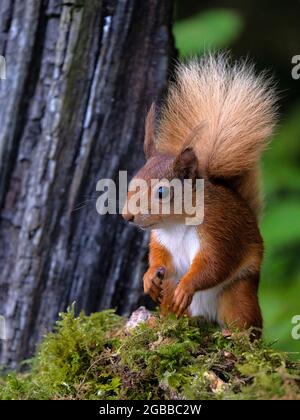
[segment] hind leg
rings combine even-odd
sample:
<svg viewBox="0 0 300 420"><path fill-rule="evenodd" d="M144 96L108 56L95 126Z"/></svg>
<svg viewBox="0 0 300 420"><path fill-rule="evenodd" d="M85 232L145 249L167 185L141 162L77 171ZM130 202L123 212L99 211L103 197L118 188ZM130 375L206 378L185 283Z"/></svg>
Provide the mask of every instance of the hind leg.
<svg viewBox="0 0 300 420"><path fill-rule="evenodd" d="M257 328L254 333L254 338L259 338L261 334L262 324L262 317L258 301L258 297L257 293L258 291L259 273L251 273L244 277L235 281L224 289L221 293L218 299L218 316L220 324L225 328L231 326L240 329L247 329L251 327Z"/></svg>

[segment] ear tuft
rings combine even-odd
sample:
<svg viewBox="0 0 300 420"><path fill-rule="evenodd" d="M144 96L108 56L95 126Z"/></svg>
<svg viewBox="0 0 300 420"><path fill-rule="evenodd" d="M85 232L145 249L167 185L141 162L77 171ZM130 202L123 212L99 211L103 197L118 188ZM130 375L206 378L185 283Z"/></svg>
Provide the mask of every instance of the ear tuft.
<svg viewBox="0 0 300 420"><path fill-rule="evenodd" d="M193 180L197 178L198 174L198 161L194 151L191 147L184 148L175 160L174 165L174 171L177 178L182 179L191 179Z"/></svg>
<svg viewBox="0 0 300 420"><path fill-rule="evenodd" d="M147 160L151 157L156 154L155 139L155 129L154 131L155 123L155 103L153 102L147 115L145 123L145 132L144 147L144 151L146 159Z"/></svg>

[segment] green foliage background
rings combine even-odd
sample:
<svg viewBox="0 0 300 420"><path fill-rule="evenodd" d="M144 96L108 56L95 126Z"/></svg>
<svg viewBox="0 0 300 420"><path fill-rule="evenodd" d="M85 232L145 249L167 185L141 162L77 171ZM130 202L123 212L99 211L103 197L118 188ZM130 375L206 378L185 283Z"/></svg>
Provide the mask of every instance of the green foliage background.
<svg viewBox="0 0 300 420"><path fill-rule="evenodd" d="M279 124L270 147L264 156L262 164L263 174L263 188L265 196L266 206L261 228L265 243L266 250L260 292L260 299L263 311L265 323L265 336L267 340L276 341L275 346L285 351L294 352L300 352L300 340L292 339L291 332L293 325L291 321L294 315L300 314L300 167L300 149L299 145L300 137L300 99L289 104L289 92L284 92L287 108L280 114ZM237 43L246 26L244 18L235 10L223 8L213 8L176 22L174 32L179 55L184 58L190 56L199 55L210 49L230 49L233 43ZM273 62L267 64L272 73ZM286 56L286 61L290 64L291 57ZM248 52L245 48L243 55L248 56ZM250 56L255 62L257 57ZM291 77L290 73L284 77ZM280 79L278 84L280 89Z"/></svg>

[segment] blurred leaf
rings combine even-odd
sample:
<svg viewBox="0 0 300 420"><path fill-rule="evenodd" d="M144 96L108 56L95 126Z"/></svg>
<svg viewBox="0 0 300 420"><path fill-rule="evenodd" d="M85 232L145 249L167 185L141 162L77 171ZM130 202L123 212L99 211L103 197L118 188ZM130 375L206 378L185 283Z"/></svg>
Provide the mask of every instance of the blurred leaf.
<svg viewBox="0 0 300 420"><path fill-rule="evenodd" d="M192 18L176 22L174 26L174 33L177 47L178 47L181 56L185 56L194 54L198 54L211 49L217 49L229 46L240 34L243 27L243 21L241 16L235 11L227 9L213 9L200 14Z"/></svg>
<svg viewBox="0 0 300 420"><path fill-rule="evenodd" d="M267 206L262 225L262 232L266 246L266 253L263 266L262 279L260 291L261 303L265 321L265 337L269 340L278 340L277 347L283 350L292 351L300 351L300 341L292 338L291 333L292 328L291 319L296 314L300 314L300 221L300 128L299 114L300 110L300 103L297 103L290 111L280 124L269 149L266 154L263 161L263 171Z"/></svg>
<svg viewBox="0 0 300 420"><path fill-rule="evenodd" d="M266 155L266 159L276 160L278 164L280 161L289 161L296 166L299 162L300 154L300 150L299 146L300 142L300 124L299 120L300 106L300 102L293 106L293 107L288 114L280 123L275 134L272 144L271 148L272 152Z"/></svg>
<svg viewBox="0 0 300 420"><path fill-rule="evenodd" d="M263 164L263 171L264 175L265 189L268 195L273 195L277 192L288 191L297 192L299 195L299 202L300 200L300 156L300 122L299 120L300 106L298 102L280 124L273 139L270 147L264 157Z"/></svg>
<svg viewBox="0 0 300 420"><path fill-rule="evenodd" d="M283 246L288 244L293 241L300 240L300 200L294 200L291 199L287 200L282 200L282 202L277 202L275 206L268 209L265 214L262 226L262 230L264 238L267 244L271 244Z"/></svg>
<svg viewBox="0 0 300 420"><path fill-rule="evenodd" d="M282 278L281 286L272 284L271 278L269 283L262 281L260 292L260 299L264 316L264 335L267 340L271 341L278 340L275 347L290 352L300 352L300 340L293 339L291 333L293 326L291 322L293 316L300 313L300 306L299 302L300 290L300 275L299 272L297 278L291 279ZM300 353L296 357L300 358Z"/></svg>

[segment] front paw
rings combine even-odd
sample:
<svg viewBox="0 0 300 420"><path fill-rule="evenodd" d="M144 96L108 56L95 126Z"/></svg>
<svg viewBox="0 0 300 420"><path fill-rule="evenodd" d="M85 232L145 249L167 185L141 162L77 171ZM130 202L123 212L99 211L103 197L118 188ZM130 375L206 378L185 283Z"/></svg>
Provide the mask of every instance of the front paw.
<svg viewBox="0 0 300 420"><path fill-rule="evenodd" d="M192 300L194 293L192 289L190 287L183 283L179 283L176 289L175 289L173 301L173 311L176 315L177 317L181 316L185 313L192 301Z"/></svg>
<svg viewBox="0 0 300 420"><path fill-rule="evenodd" d="M160 303L162 290L162 280L164 279L165 275L165 271L166 271L164 267L150 267L145 274L143 279L144 283L144 291L145 293L150 295L150 296L155 302Z"/></svg>

